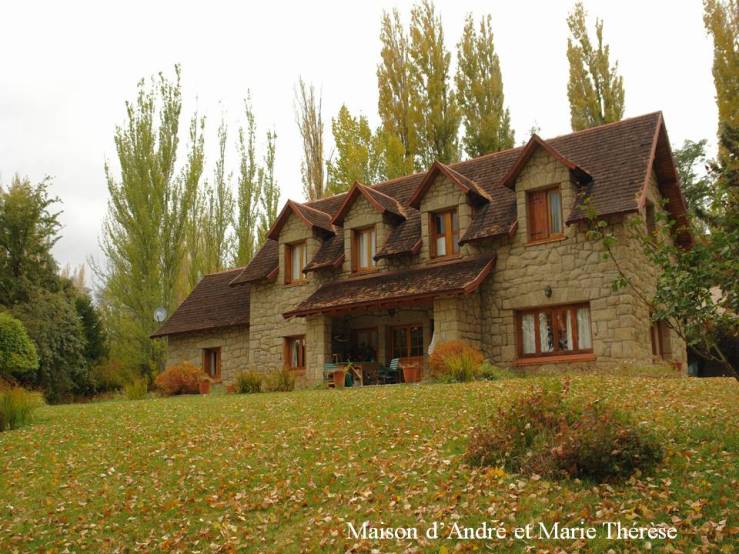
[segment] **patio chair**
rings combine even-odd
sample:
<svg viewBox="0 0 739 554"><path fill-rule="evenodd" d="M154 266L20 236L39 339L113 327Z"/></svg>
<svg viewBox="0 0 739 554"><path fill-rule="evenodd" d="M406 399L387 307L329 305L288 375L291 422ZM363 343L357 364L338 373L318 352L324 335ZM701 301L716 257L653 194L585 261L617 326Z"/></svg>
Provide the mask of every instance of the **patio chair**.
<svg viewBox="0 0 739 554"><path fill-rule="evenodd" d="M400 358L395 358L390 361L389 367L382 366L379 371L380 384L386 384L395 383L399 382L399 366Z"/></svg>
<svg viewBox="0 0 739 554"><path fill-rule="evenodd" d="M333 387L334 385L333 378L333 374L338 368L336 363L324 363L323 373L324 383L328 383L329 387Z"/></svg>

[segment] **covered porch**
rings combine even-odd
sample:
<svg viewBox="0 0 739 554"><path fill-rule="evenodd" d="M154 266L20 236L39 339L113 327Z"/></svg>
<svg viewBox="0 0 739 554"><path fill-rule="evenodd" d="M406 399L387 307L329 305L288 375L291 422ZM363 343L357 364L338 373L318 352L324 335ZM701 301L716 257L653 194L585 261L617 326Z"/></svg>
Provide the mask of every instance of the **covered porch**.
<svg viewBox="0 0 739 554"><path fill-rule="evenodd" d="M368 277L352 278L325 284L293 310L284 314L285 318L304 317L306 322L305 350L307 379L315 382L323 380L336 372L345 372L353 376L347 380L363 386L399 382L418 382L428 374L428 357L433 345L442 341L460 339L479 345L481 327L479 286L492 269L495 258L488 257L460 261L401 272L382 273Z"/></svg>

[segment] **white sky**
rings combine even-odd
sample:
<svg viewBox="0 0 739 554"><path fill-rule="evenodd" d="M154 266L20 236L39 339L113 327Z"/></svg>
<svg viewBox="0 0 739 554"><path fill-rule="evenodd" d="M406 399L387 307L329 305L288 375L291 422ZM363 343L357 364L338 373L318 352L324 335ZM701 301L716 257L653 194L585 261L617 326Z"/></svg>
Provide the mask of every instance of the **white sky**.
<svg viewBox="0 0 739 554"><path fill-rule="evenodd" d="M376 126L376 68L379 58L379 26L382 10L398 7L407 22L412 1L287 2L275 0L255 2L65 2L2 2L0 15L0 183L7 183L16 171L36 181L50 174L54 179L53 193L63 199L63 236L54 251L61 264L79 265L92 256L99 259L98 237L108 198L103 168L106 159L115 162L114 128L124 121L124 100L133 98L137 81L161 70L171 75L174 63L182 63L186 117L196 108L208 116L209 162L213 160L216 128L222 111L226 112L233 138L242 118L242 98L251 89L260 138L269 126L277 131L276 177L282 189L282 200L302 198L299 168L301 149L293 111L293 88L299 74L322 89L326 138L330 150L330 119L345 101L353 113L364 112ZM686 139L708 138L713 144L717 117L711 71L712 49L703 27L701 1L586 0L591 25L596 15L605 19L605 38L625 80L627 117L662 109L674 148ZM436 0L437 10L442 14L448 48L454 53L466 13L492 14L496 49L501 59L506 103L510 108L517 144L524 140L535 123L544 138L570 132L567 97L566 16L574 1ZM235 161L235 145L231 142L231 161Z"/></svg>

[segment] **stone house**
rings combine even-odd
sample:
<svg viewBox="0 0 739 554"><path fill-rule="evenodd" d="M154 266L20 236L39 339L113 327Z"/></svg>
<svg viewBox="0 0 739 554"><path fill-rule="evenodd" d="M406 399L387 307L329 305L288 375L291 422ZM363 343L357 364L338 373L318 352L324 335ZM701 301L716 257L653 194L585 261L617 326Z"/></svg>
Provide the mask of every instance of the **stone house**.
<svg viewBox="0 0 739 554"><path fill-rule="evenodd" d="M434 163L428 171L368 186L356 182L347 193L305 203L288 201L249 266L206 276L154 336L168 338L168 363L189 360L228 382L241 370L289 367L308 381L321 380L325 363L351 360L370 370L393 359L424 367L431 346L445 340L462 339L476 345L495 365L523 367L602 367L663 362L686 367L686 345L664 324L651 322L649 310L629 287L614 291L612 285L617 273L613 261L604 257L602 243L587 238L588 216L596 213L617 236L616 258L638 288L648 294L655 288L656 270L648 264L627 228L634 218L649 231L657 224L656 213L665 208L674 221L673 238L687 248L692 240L686 229L686 209L661 112L654 113L546 140L533 135L526 145L453 164Z"/></svg>

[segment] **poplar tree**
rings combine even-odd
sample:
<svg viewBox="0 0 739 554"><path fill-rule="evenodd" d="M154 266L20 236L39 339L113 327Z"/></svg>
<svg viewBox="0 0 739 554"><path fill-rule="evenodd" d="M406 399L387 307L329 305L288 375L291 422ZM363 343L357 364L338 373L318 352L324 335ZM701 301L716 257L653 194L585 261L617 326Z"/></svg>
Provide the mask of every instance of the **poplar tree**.
<svg viewBox="0 0 739 554"><path fill-rule="evenodd" d="M418 114L415 120L420 168L426 169L436 160L446 163L457 161L459 157L458 134L460 122L460 114L453 89L450 84L450 53L445 49L442 22L430 0L424 0L411 9L410 42L410 49L412 93Z"/></svg>
<svg viewBox="0 0 739 554"><path fill-rule="evenodd" d="M478 33L470 13L466 18L462 37L457 46L457 66L456 81L457 97L464 123L465 132L462 141L466 153L470 158L512 147L514 143L514 133L511 128L509 111L504 105L503 85L498 55L495 52L491 18L490 14L481 19Z"/></svg>
<svg viewBox="0 0 739 554"><path fill-rule="evenodd" d="M595 27L597 44L594 48L589 37L586 24L586 13L582 3L578 1L567 19L570 35L567 46L567 55L569 62L569 78L567 90L570 107L572 130L576 131L619 120L624 116L624 95L623 78L617 74L618 65L616 61L612 66L609 59L609 46L603 43L603 21L597 18Z"/></svg>
<svg viewBox="0 0 739 554"><path fill-rule="evenodd" d="M387 164L389 178L413 172L418 151L416 132L416 122L417 112L414 102L413 88L410 72L410 53L409 40L401 22L398 10L394 9L391 13L384 12L381 22L380 40L382 44L381 61L377 68L378 90L378 110L382 125L382 134L378 133L378 140L384 144L388 153Z"/></svg>
<svg viewBox="0 0 739 554"><path fill-rule="evenodd" d="M346 106L342 105L336 117L332 119L332 130L336 151L336 157L327 163L327 193L336 194L347 190L356 181L367 184L373 183L379 180L381 139L374 135L365 116L353 117Z"/></svg>
<svg viewBox="0 0 739 554"><path fill-rule="evenodd" d="M721 138L722 129L739 129L739 6L736 0L704 0L704 23L707 31L713 38L714 51L712 71L716 90L716 99L718 110L718 134ZM728 155L723 141L719 140L719 158L723 159Z"/></svg>
<svg viewBox="0 0 739 554"><path fill-rule="evenodd" d="M108 212L103 225L101 248L105 257L105 265L97 270L102 286L101 296L106 303L111 325L111 345L118 351L126 351L125 355L113 357L129 360L143 371L152 371L160 367L163 360L163 344L148 338L158 325L152 316L157 307L164 306L170 314L176 306L176 286L185 256L185 237L192 205L196 197L202 166L202 142L198 123L192 125L187 163L178 173L176 165L181 109L180 67L175 65L175 76L172 81L160 73L148 86L144 80L139 81L136 98L126 104L126 123L116 128L114 137L120 168L120 175L107 163L105 169L109 194Z"/></svg>
<svg viewBox="0 0 739 554"><path fill-rule="evenodd" d="M325 187L324 166L323 136L324 130L322 116L322 100L320 94L316 94L315 87L299 78L295 93L296 122L298 126L303 145L303 159L301 163L301 173L305 195L308 200L314 200L324 197L326 193Z"/></svg>
<svg viewBox="0 0 739 554"><path fill-rule="evenodd" d="M280 189L274 175L274 168L277 136L274 130L267 132L266 139L266 150L262 167L260 167L258 172L259 192L259 209L258 240L259 246L265 242L267 233L277 218L277 213L280 200Z"/></svg>
<svg viewBox="0 0 739 554"><path fill-rule="evenodd" d="M234 226L236 237L236 250L234 260L235 266L243 266L249 263L253 257L256 249L259 202L261 192L258 177L258 163L256 155L256 123L249 94L244 102L246 127L240 127L238 140L239 154L238 197L238 211Z"/></svg>

